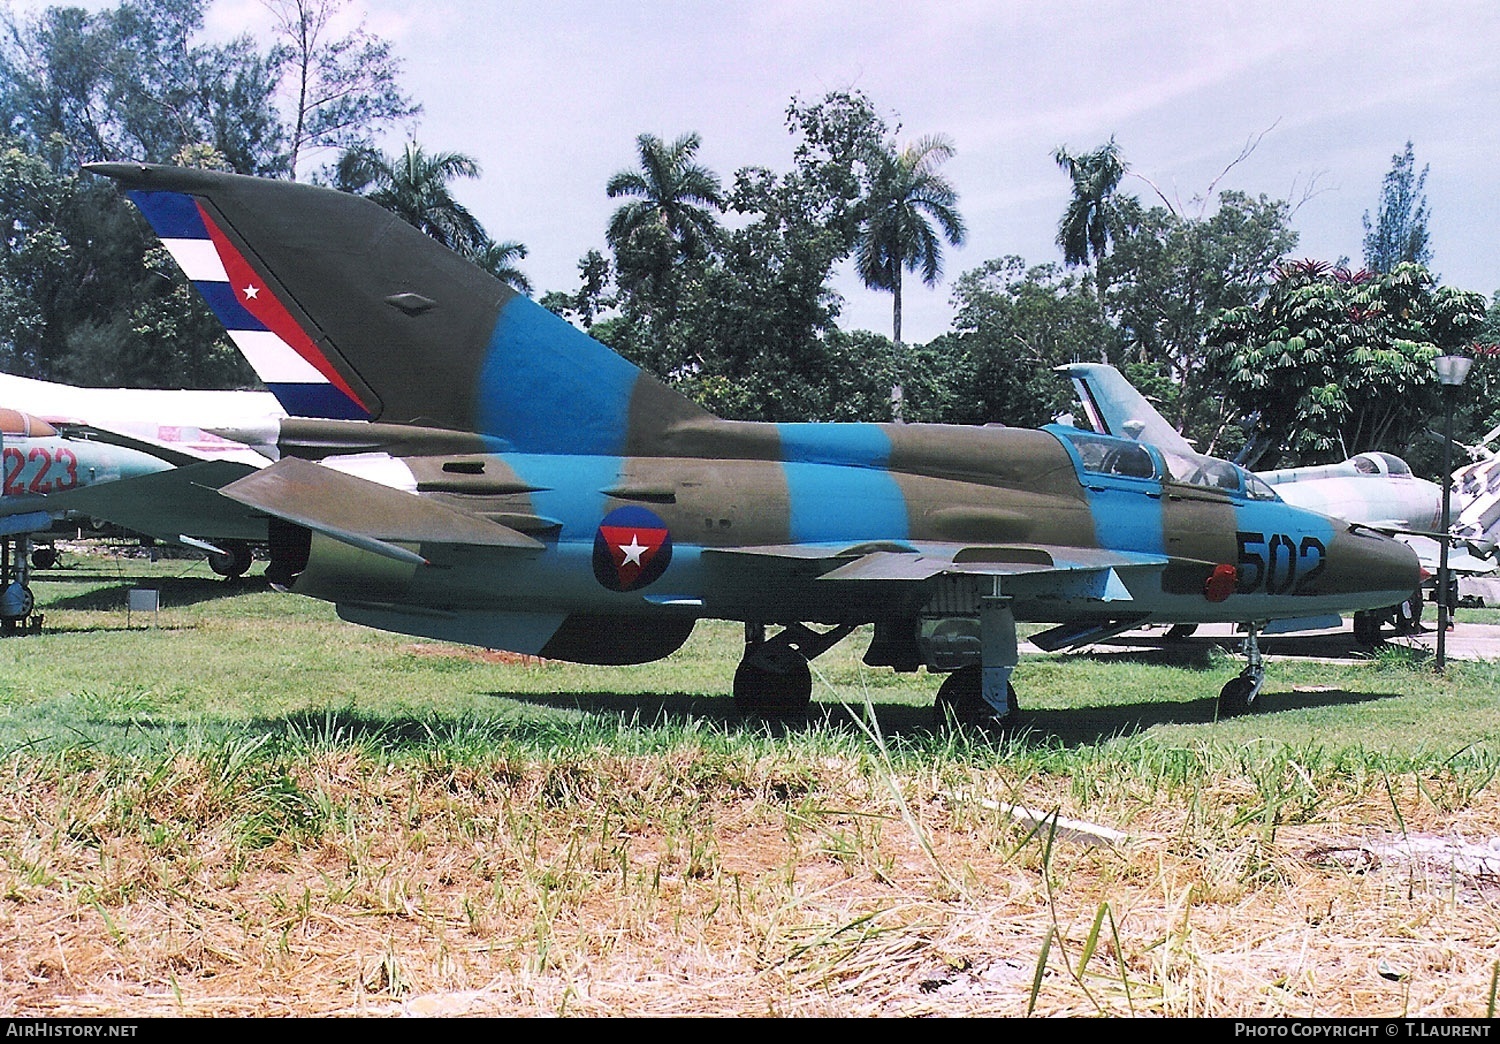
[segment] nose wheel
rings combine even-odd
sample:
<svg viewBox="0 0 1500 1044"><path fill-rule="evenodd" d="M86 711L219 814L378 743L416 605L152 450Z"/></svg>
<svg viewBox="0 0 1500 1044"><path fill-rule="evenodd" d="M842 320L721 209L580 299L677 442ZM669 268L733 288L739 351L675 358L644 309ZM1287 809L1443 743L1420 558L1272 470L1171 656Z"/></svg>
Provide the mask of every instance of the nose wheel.
<svg viewBox="0 0 1500 1044"><path fill-rule="evenodd" d="M1247 659L1247 665L1238 676L1230 681L1220 690L1218 707L1220 717L1232 717L1251 713L1258 708L1264 681L1264 664L1257 640L1257 629L1251 626L1244 643L1243 652Z"/></svg>

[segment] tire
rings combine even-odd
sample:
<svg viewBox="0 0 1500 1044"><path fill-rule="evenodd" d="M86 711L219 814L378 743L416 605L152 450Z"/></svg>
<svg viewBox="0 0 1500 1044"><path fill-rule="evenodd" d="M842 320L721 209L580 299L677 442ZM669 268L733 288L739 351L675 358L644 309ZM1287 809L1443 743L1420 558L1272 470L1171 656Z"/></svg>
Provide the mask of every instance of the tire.
<svg viewBox="0 0 1500 1044"><path fill-rule="evenodd" d="M1260 704L1260 685L1252 676L1241 674L1226 684L1219 693L1219 713L1221 717L1233 717L1248 714L1257 709Z"/></svg>
<svg viewBox="0 0 1500 1044"><path fill-rule="evenodd" d="M1195 633L1198 628L1197 624L1179 624L1169 627L1165 633L1166 640L1171 641L1176 641L1185 639Z"/></svg>
<svg viewBox="0 0 1500 1044"><path fill-rule="evenodd" d="M1019 709L1014 687L1008 684L1007 692L1009 712L1002 718L982 696L982 666L970 665L952 672L939 688L934 705L935 725L941 729L953 724L970 726L1013 725L1019 720Z"/></svg>
<svg viewBox="0 0 1500 1044"><path fill-rule="evenodd" d="M211 553L208 558L209 567L217 574L228 579L234 579L240 577L251 567L252 557L249 546L239 542L225 542L223 554Z"/></svg>
<svg viewBox="0 0 1500 1044"><path fill-rule="evenodd" d="M1353 631L1355 639L1359 644L1370 646L1378 644L1381 640L1381 630L1382 614L1375 611L1359 611L1354 614L1353 623Z"/></svg>
<svg viewBox="0 0 1500 1044"><path fill-rule="evenodd" d="M811 701L812 680L810 664L801 654L785 646L755 648L742 660L735 673L733 685L733 698L736 709L743 715L779 718L806 714Z"/></svg>
<svg viewBox="0 0 1500 1044"><path fill-rule="evenodd" d="M39 570L46 570L55 567L60 556L55 547L48 547L44 546L33 549L31 556L32 567Z"/></svg>

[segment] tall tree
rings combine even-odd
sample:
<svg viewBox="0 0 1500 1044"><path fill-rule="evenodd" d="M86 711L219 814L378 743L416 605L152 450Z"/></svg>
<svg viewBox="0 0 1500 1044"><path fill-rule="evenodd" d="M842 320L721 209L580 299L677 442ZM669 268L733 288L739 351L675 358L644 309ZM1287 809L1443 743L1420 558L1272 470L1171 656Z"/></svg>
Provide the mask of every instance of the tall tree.
<svg viewBox="0 0 1500 1044"><path fill-rule="evenodd" d="M1106 284L1098 263L1108 252L1117 222L1116 192L1127 170L1116 141L1112 136L1108 143L1092 151L1075 156L1062 146L1054 150L1054 160L1072 182L1072 194L1060 224L1056 242L1063 252L1065 265L1071 267L1093 265L1096 294L1101 321L1106 321ZM1100 344L1100 362L1109 362L1107 345Z"/></svg>
<svg viewBox="0 0 1500 1044"><path fill-rule="evenodd" d="M601 256L579 263L584 284L577 294L545 294L547 305L590 324L594 335L641 366L673 382L717 413L741 419L776 420L845 418L884 419L889 411L864 412L870 397L838 383L853 374L890 380L893 362L885 337L842 337L835 323L843 300L829 288L834 267L852 252L858 225L857 205L867 181L865 162L886 131L869 100L858 92L833 92L811 103L793 99L786 110L786 125L795 140L793 168L782 173L755 166L738 169L723 202L736 219L705 239L706 256L684 255L658 220L642 221L643 241L663 251L654 260L671 262L659 293L641 268L642 252L632 239L615 238L615 294L605 291L610 269ZM619 314L598 319L598 309L614 306ZM874 401L886 403L889 385Z"/></svg>
<svg viewBox="0 0 1500 1044"><path fill-rule="evenodd" d="M401 62L391 51L390 43L367 32L363 23L345 35L330 39L332 19L347 6L347 0L261 0L273 16L277 43L271 54L277 64L283 89L291 100L287 142L287 172L295 180L307 153L320 149L348 150L372 147L375 131L384 125L416 117L422 110L398 86Z"/></svg>
<svg viewBox="0 0 1500 1044"><path fill-rule="evenodd" d="M490 241L477 251L473 259L483 269L522 294L530 295L534 289L530 281L515 265L529 254L528 248L518 241L507 240L499 242Z"/></svg>
<svg viewBox="0 0 1500 1044"><path fill-rule="evenodd" d="M477 178L481 171L476 159L460 153L442 151L429 154L419 143L409 141L401 154L392 158L373 148L356 148L343 154L335 167L335 188L365 196L446 246L472 259L491 243L480 222L453 194L450 183L459 178Z"/></svg>
<svg viewBox="0 0 1500 1044"><path fill-rule="evenodd" d="M1144 207L1133 197L1117 199L1118 226L1112 252L1099 263L1109 290L1109 308L1114 330L1104 330L1103 344L1111 345L1119 362L1146 365L1168 380L1173 392L1161 411L1184 435L1206 447L1224 422L1225 400L1213 393L1212 376L1204 367L1209 333L1216 318L1226 310L1251 304L1261 298L1278 263L1297 243L1297 235L1290 227L1290 207L1283 201L1230 190L1218 194L1216 209L1193 218L1165 206Z"/></svg>
<svg viewBox="0 0 1500 1044"><path fill-rule="evenodd" d="M961 275L954 284L953 299L956 309L952 331L926 346L946 354L943 409L936 413L922 399L922 386L906 389L911 418L965 424L1000 423L1031 426L1047 423L1071 401L1071 387L1053 371L1056 366L1077 360L1079 350L1097 343L1103 337L1093 296L1080 280L1055 264L1028 267L1020 257L997 258Z"/></svg>
<svg viewBox="0 0 1500 1044"><path fill-rule="evenodd" d="M241 173L268 174L284 170L281 127L267 87L276 77L276 64L244 36L222 45L197 45L193 39L202 28L205 0L125 0L116 8L90 13L79 8L49 7L27 21L18 21L7 7L0 15L0 113L9 132L44 156L54 154L49 142L62 141L61 170L96 160L135 160L166 163L185 145L209 144Z"/></svg>
<svg viewBox="0 0 1500 1044"><path fill-rule="evenodd" d="M957 209L957 192L937 168L954 155L954 145L942 136L927 136L898 151L888 146L880 147L869 160L869 185L861 209L861 219L856 249L856 265L862 281L870 288L893 293L893 339L898 348L902 343L902 276L904 271L920 272L924 284L934 286L941 274L942 246L934 221L950 244L960 246L965 238L965 225Z"/></svg>
<svg viewBox="0 0 1500 1044"><path fill-rule="evenodd" d="M1283 264L1264 299L1223 313L1210 334L1209 369L1243 416L1259 415L1260 429L1254 454L1246 458L1247 466L1321 462L1366 450L1406 453L1438 404L1433 358L1463 349L1482 331L1485 314L1484 296L1440 286L1424 267L1405 261L1386 274L1354 273L1315 260Z"/></svg>
<svg viewBox="0 0 1500 1044"><path fill-rule="evenodd" d="M707 256L719 228L715 214L723 211L724 201L718 176L694 160L702 141L697 133L684 134L669 145L655 135L644 133L637 137L638 168L618 170L609 180L605 190L609 198L632 198L616 210L609 221L607 240L616 253L620 277L626 283L642 279L659 285L672 265L681 260L701 260Z"/></svg>
<svg viewBox="0 0 1500 1044"><path fill-rule="evenodd" d="M1361 219L1366 235L1363 244L1365 266L1380 275L1390 272L1399 264L1407 262L1429 267L1432 254L1429 243L1428 228L1429 213L1424 189L1429 167L1425 164L1419 175L1415 170L1413 143L1408 140L1403 152L1393 155L1391 168L1384 177L1377 217L1373 223L1367 210Z"/></svg>

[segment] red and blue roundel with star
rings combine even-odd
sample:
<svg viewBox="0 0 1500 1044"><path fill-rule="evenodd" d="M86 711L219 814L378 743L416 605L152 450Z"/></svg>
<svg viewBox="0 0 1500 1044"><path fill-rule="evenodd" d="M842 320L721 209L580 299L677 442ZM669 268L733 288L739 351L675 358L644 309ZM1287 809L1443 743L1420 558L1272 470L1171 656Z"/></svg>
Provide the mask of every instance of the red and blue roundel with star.
<svg viewBox="0 0 1500 1044"><path fill-rule="evenodd" d="M642 507L632 505L619 508L611 512L601 521L596 534L592 562L596 578L602 586L614 591L633 591L651 584L663 574L671 560L672 548L669 530L664 522L652 512Z"/></svg>

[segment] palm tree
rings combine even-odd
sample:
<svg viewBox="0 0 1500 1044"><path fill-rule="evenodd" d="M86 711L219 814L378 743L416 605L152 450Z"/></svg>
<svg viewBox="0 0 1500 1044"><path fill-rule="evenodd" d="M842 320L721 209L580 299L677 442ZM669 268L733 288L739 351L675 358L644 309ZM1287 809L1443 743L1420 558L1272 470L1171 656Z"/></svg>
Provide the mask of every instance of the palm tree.
<svg viewBox="0 0 1500 1044"><path fill-rule="evenodd" d="M1072 180L1072 195L1059 227L1057 243L1063 251L1065 264L1069 267L1092 264L1101 322L1105 322L1105 280L1099 264L1110 246L1116 214L1114 196L1127 170L1112 136L1108 143L1091 152L1075 157L1060 145L1054 152L1054 159ZM1108 363L1108 347L1101 344L1101 362Z"/></svg>
<svg viewBox="0 0 1500 1044"><path fill-rule="evenodd" d="M637 197L613 212L606 235L627 278L633 274L658 284L677 260L704 258L717 235L718 227L714 213L723 210L722 190L717 175L692 160L702 141L697 133L684 134L668 145L653 134L643 133L636 138L640 169L619 171L609 179L605 190L610 198Z"/></svg>
<svg viewBox="0 0 1500 1044"><path fill-rule="evenodd" d="M362 194L446 246L469 257L475 257L491 242L480 223L452 194L448 184L457 177L478 178L481 169L472 157L452 152L427 153L417 142L409 142L401 156L393 159L376 150L362 147L343 153L335 169L335 186L342 190Z"/></svg>
<svg viewBox="0 0 1500 1044"><path fill-rule="evenodd" d="M501 242L489 242L472 257L475 263L495 277L520 293L530 295L533 289L531 282L515 265L517 261L526 257L529 252L527 247L518 241L508 240Z"/></svg>
<svg viewBox="0 0 1500 1044"><path fill-rule="evenodd" d="M898 347L902 342L902 271L920 271L924 284L934 286L941 274L941 241L929 217L940 226L944 237L955 247L964 243L965 225L956 209L957 195L951 184L937 172L937 167L955 154L953 143L940 136L926 136L898 153L890 148L877 148L869 158L870 182L861 207L861 220L856 248L856 266L865 286L893 293L893 334Z"/></svg>

